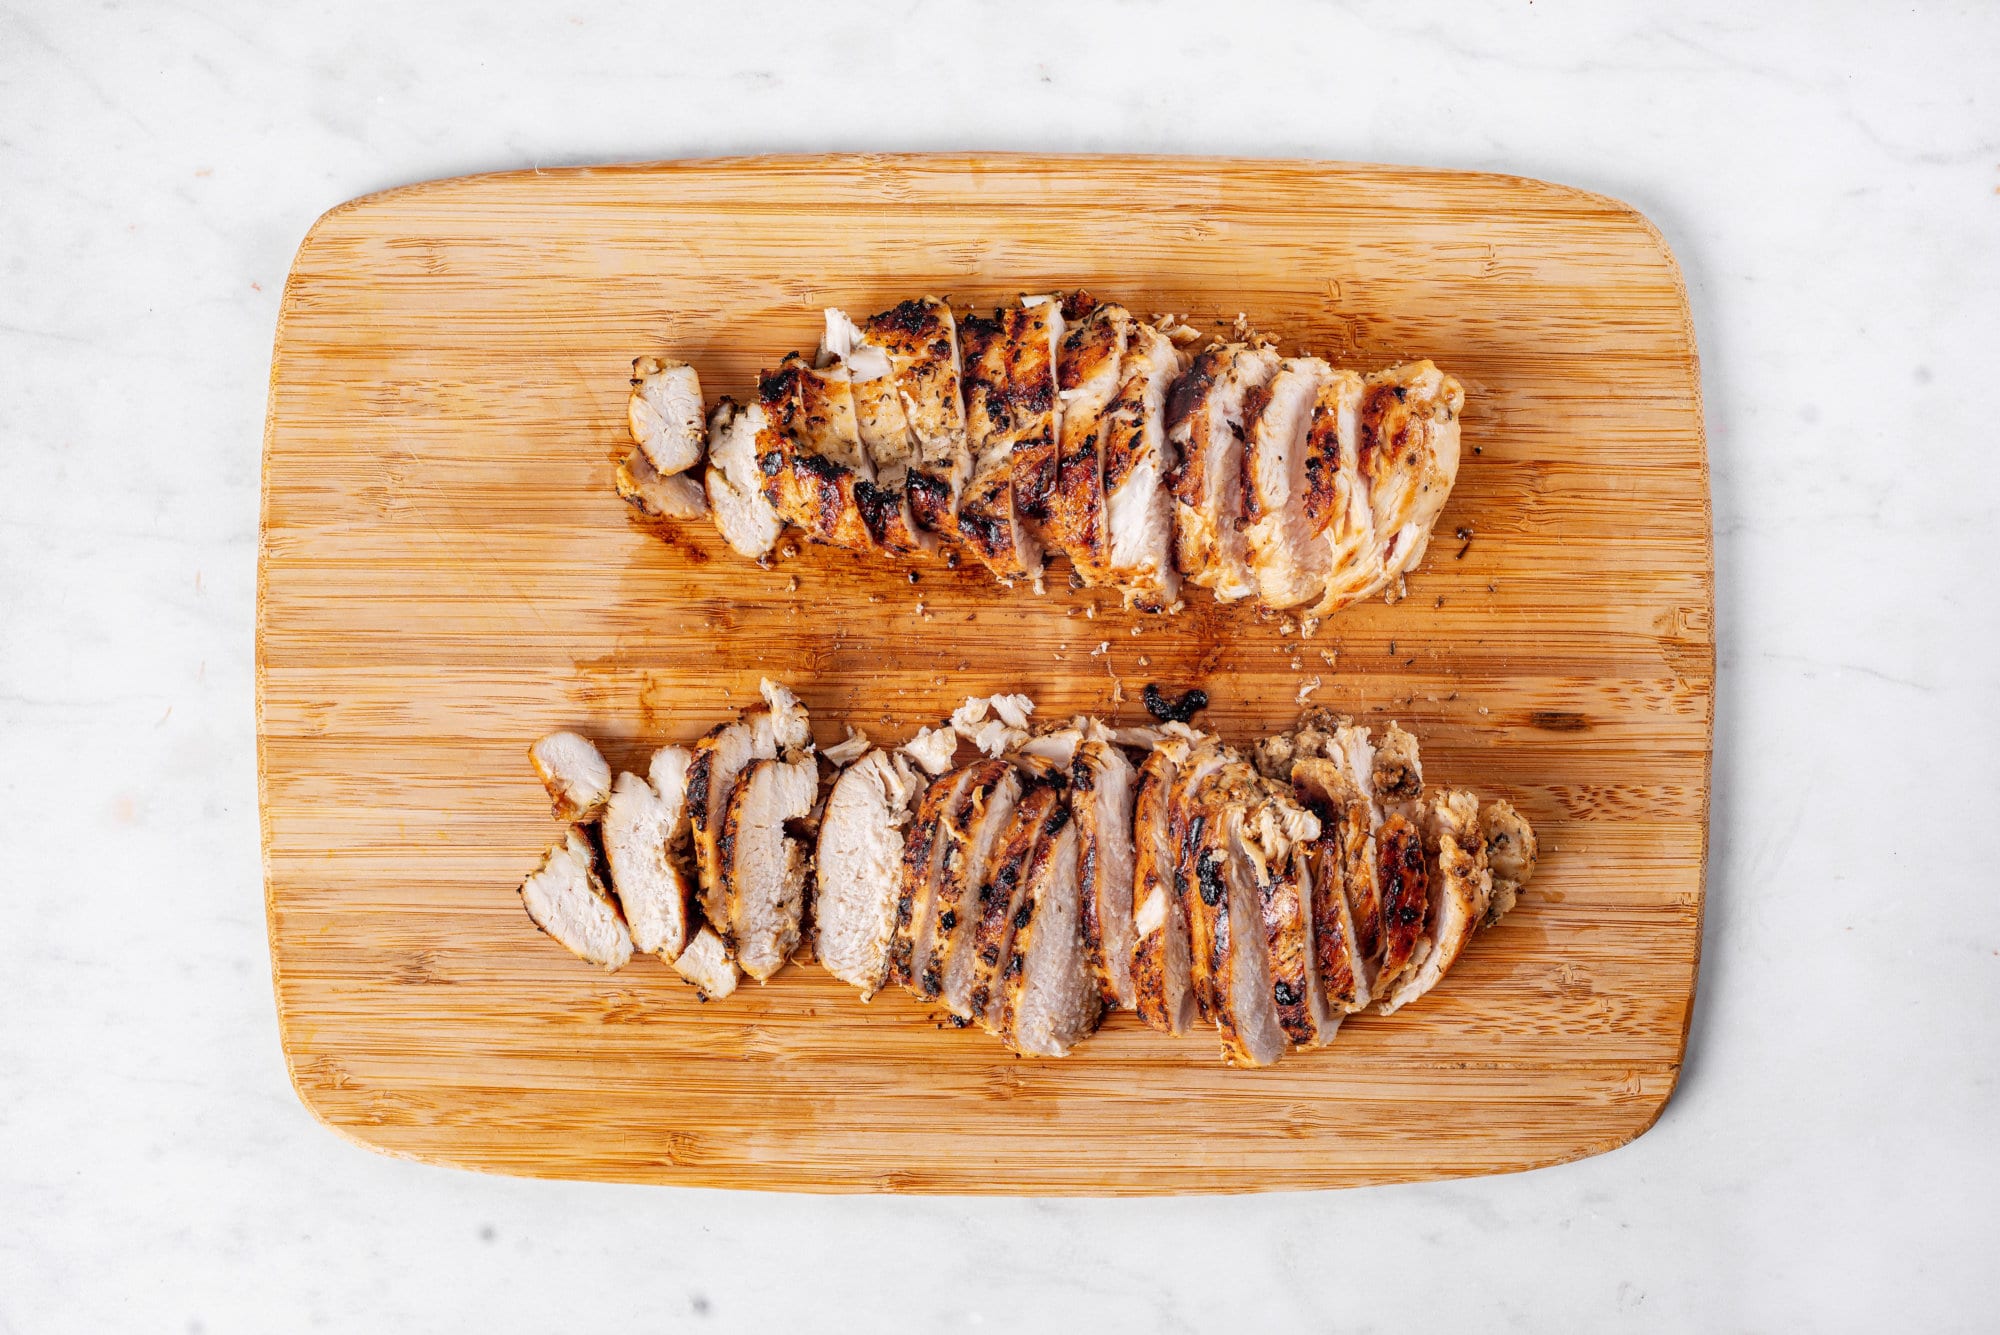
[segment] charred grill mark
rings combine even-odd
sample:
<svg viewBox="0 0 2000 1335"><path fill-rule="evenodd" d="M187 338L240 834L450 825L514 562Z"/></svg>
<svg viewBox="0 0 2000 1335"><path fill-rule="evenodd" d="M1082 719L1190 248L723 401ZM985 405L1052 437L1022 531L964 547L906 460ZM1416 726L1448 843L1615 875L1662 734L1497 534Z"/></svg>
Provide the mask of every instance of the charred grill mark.
<svg viewBox="0 0 2000 1335"><path fill-rule="evenodd" d="M950 486L947 480L913 468L907 476L906 486L916 520L924 527L933 531L945 531L950 521Z"/></svg>
<svg viewBox="0 0 2000 1335"><path fill-rule="evenodd" d="M1172 386L1166 401L1165 425L1169 433L1179 427L1207 397L1215 382L1221 363L1221 350L1210 348L1197 355L1189 369Z"/></svg>
<svg viewBox="0 0 2000 1335"><path fill-rule="evenodd" d="M1016 910L1013 916L1013 924L1017 932L1027 927L1033 916L1033 906L1032 901L1024 901Z"/></svg>
<svg viewBox="0 0 2000 1335"><path fill-rule="evenodd" d="M857 479L853 488L856 507L872 539L879 544L891 546L890 536L901 517L901 499L899 493L881 488L866 479Z"/></svg>
<svg viewBox="0 0 2000 1335"><path fill-rule="evenodd" d="M920 341L934 336L941 328L940 318L933 303L924 299L911 299L902 302L887 311L871 317L866 324L871 332L878 329L902 334L912 341Z"/></svg>
<svg viewBox="0 0 2000 1335"><path fill-rule="evenodd" d="M1094 775L1081 750L1072 761L1070 768L1070 782L1073 792L1094 792Z"/></svg>
<svg viewBox="0 0 2000 1335"><path fill-rule="evenodd" d="M1200 898L1210 909L1220 904L1227 890L1222 856L1214 850L1204 848L1198 856L1196 867Z"/></svg>

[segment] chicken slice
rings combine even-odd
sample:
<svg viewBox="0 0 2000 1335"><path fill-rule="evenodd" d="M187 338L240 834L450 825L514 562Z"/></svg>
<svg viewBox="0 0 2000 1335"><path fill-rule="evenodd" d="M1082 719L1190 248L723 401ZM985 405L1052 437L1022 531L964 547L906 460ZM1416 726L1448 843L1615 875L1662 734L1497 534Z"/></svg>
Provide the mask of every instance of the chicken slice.
<svg viewBox="0 0 2000 1335"><path fill-rule="evenodd" d="M1067 803L1056 801L1043 823L1024 876L1026 889L1014 916L1015 930L1011 956L1002 967L993 1029L1009 1047L1024 1055L1065 1057L1074 1044L1094 1032L1103 1014L1082 934L1077 830Z"/></svg>
<svg viewBox="0 0 2000 1335"><path fill-rule="evenodd" d="M960 497L971 473L972 461L967 442L957 322L947 303L930 296L904 302L861 323L860 330L865 342L881 350L889 362L894 385L915 450L905 487L915 520L921 527L939 533L953 533Z"/></svg>
<svg viewBox="0 0 2000 1335"><path fill-rule="evenodd" d="M1070 803L1078 834L1079 877L1082 885L1082 931L1103 1007L1132 1009L1136 1003L1133 975L1134 822L1137 772L1106 730L1094 723L1077 749L1070 768Z"/></svg>
<svg viewBox="0 0 2000 1335"><path fill-rule="evenodd" d="M619 467L615 475L615 486L620 497L647 516L675 519L695 519L708 511L703 481L692 472L664 475L657 472L642 452L635 449Z"/></svg>
<svg viewBox="0 0 2000 1335"><path fill-rule="evenodd" d="M1493 880L1492 897L1485 919L1487 926L1495 923L1515 906L1520 888L1530 880L1535 870L1538 856L1538 842L1533 826L1506 800L1496 800L1482 806L1479 814L1482 835Z"/></svg>
<svg viewBox="0 0 2000 1335"><path fill-rule="evenodd" d="M1321 830L1317 818L1276 785L1268 785L1260 801L1243 811L1236 831L1233 851L1252 890L1256 927L1266 955L1270 995L1281 1031L1296 1046L1319 1046L1331 1040L1340 1016L1328 1008L1315 963L1313 887L1309 865L1310 851Z"/></svg>
<svg viewBox="0 0 2000 1335"><path fill-rule="evenodd" d="M519 890L525 910L537 927L580 958L614 972L631 958L632 944L623 915L596 875L594 850L582 832L572 827L563 842L551 847L539 868L525 879Z"/></svg>
<svg viewBox="0 0 2000 1335"><path fill-rule="evenodd" d="M737 966L719 935L712 927L704 925L672 964L675 971L696 989L698 996L703 1002L725 998L736 990L739 974Z"/></svg>
<svg viewBox="0 0 2000 1335"><path fill-rule="evenodd" d="M1103 549L1106 577L1121 589L1126 606L1152 612L1171 612L1180 606L1180 575L1175 563L1173 530L1176 504L1167 484L1175 459L1165 431L1169 390L1182 371L1182 356L1166 330L1149 325L1135 325L1129 332L1116 394L1101 416L1103 490L1106 531Z"/></svg>
<svg viewBox="0 0 2000 1335"><path fill-rule="evenodd" d="M1390 1014L1432 990L1456 961L1490 907L1493 883L1474 794L1459 790L1445 790L1432 794L1425 803L1425 846L1430 895L1424 931L1410 969L1379 1003L1382 1014Z"/></svg>
<svg viewBox="0 0 2000 1335"><path fill-rule="evenodd" d="M1203 878L1204 892L1218 862L1226 896L1215 919L1213 947L1214 1014L1226 1061L1235 1066L1258 1067L1276 1062L1290 1045L1279 1003L1266 931L1256 864L1245 854L1253 842L1246 829L1252 817L1241 801L1229 800L1211 808L1211 823L1197 856L1197 874Z"/></svg>
<svg viewBox="0 0 2000 1335"><path fill-rule="evenodd" d="M971 951L967 949L978 882L994 841L1006 825L1020 791L1020 780L1014 767L1003 760L986 759L969 766L971 779L956 799L943 827L944 845L939 858L924 919L916 935L912 957L913 993L926 1000L939 1000L960 1019L973 1019L968 1003Z"/></svg>
<svg viewBox="0 0 2000 1335"><path fill-rule="evenodd" d="M1061 418L1054 487L1044 510L1028 512L1044 542L1066 555L1082 584L1099 585L1110 583L1108 529L1105 503L1104 458L1108 411L1118 397L1127 345L1134 322L1129 311L1113 303L1098 304L1079 292L1066 300L1067 329L1058 354L1057 378Z"/></svg>
<svg viewBox="0 0 2000 1335"><path fill-rule="evenodd" d="M1455 482L1460 452L1460 418L1464 403L1463 387L1426 360L1391 368L1367 377L1360 402L1357 449L1348 486L1367 495L1366 538L1351 530L1347 535L1352 554L1335 566L1313 614L1322 616L1386 590L1393 599L1400 595L1402 577L1420 562L1439 514Z"/></svg>
<svg viewBox="0 0 2000 1335"><path fill-rule="evenodd" d="M1365 383L1359 373L1338 369L1319 385L1302 448L1304 522L1318 550L1324 583L1344 581L1366 560L1373 541L1373 522L1366 481L1360 470L1360 412ZM1322 603L1328 595L1326 586L1318 593Z"/></svg>
<svg viewBox="0 0 2000 1335"><path fill-rule="evenodd" d="M1192 748L1175 785L1170 816L1170 842L1175 854L1174 886L1188 930L1189 984L1197 1014L1204 1023L1214 1023L1216 999L1213 985L1218 916L1224 913L1226 882L1201 879L1197 848L1204 835L1214 835L1207 808L1215 799L1210 790L1223 781L1241 784L1244 779L1233 770L1227 775L1222 772L1239 764L1233 752L1212 737L1202 737ZM1226 840L1217 847L1227 850Z"/></svg>
<svg viewBox="0 0 2000 1335"><path fill-rule="evenodd" d="M1212 591L1219 601L1233 601L1257 592L1241 521L1244 516L1243 443L1248 426L1259 415L1280 359L1269 348L1240 342L1214 346L1199 352L1188 372L1172 387L1167 410L1168 436L1179 457L1169 481L1176 499L1177 561L1185 578Z"/></svg>
<svg viewBox="0 0 2000 1335"><path fill-rule="evenodd" d="M913 819L898 872L897 893L883 982L911 986L917 976L914 967L916 940L928 919L937 872L948 839L946 824L958 799L973 778L970 768L942 776L925 791Z"/></svg>
<svg viewBox="0 0 2000 1335"><path fill-rule="evenodd" d="M764 494L759 443L770 435L770 415L760 402L743 409L725 397L710 420L711 448L704 479L708 502L718 528L730 546L742 556L760 561L776 546L785 524Z"/></svg>
<svg viewBox="0 0 2000 1335"><path fill-rule="evenodd" d="M817 763L810 755L789 761L760 759L746 767L736 781L725 810L719 843L719 885L730 929L727 939L743 972L762 982L781 969L799 943L808 864L803 843L786 832L786 822L805 818L813 809L818 789Z"/></svg>
<svg viewBox="0 0 2000 1335"><path fill-rule="evenodd" d="M848 373L844 367L814 368L794 353L760 381L759 399L774 425L760 440L759 466L764 475L763 492L777 514L814 542L861 551L880 551L859 487L870 480L870 466L860 438Z"/></svg>
<svg viewBox="0 0 2000 1335"><path fill-rule="evenodd" d="M808 712L788 689L766 678L759 685L764 704L746 710L736 722L719 725L695 743L688 776L688 810L702 913L730 949L734 950L733 922L722 887L723 851L721 845L726 808L742 771L753 762L812 750Z"/></svg>
<svg viewBox="0 0 2000 1335"><path fill-rule="evenodd" d="M964 981L966 1005L974 1019L998 1034L1006 970L1013 959L1016 933L1028 908L1034 855L1049 833L1068 823L1068 809L1062 798L1060 775L1053 766L1032 762L1022 768L1020 796L989 850L979 884L971 930L969 971Z"/></svg>
<svg viewBox="0 0 2000 1335"><path fill-rule="evenodd" d="M815 864L814 947L817 960L835 976L859 988L866 1000L884 984L894 926L901 868L913 810L926 786L915 767L900 754L873 748L842 770L831 789L821 819Z"/></svg>
<svg viewBox="0 0 2000 1335"><path fill-rule="evenodd" d="M689 933L691 879L684 863L688 852L687 781L692 755L685 747L667 746L654 753L647 779L628 772L619 774L600 822L612 887L622 907L636 949L671 961L685 948Z"/></svg>
<svg viewBox="0 0 2000 1335"><path fill-rule="evenodd" d="M1244 447L1246 541L1260 603L1271 608L1287 608L1318 599L1324 592L1331 552L1315 530L1307 505L1310 484L1307 444L1320 399L1335 373L1324 361L1309 357L1283 360L1270 383L1262 412L1250 424Z"/></svg>
<svg viewBox="0 0 2000 1335"><path fill-rule="evenodd" d="M587 823L598 819L610 794L612 773L609 765L591 741L574 732L560 731L539 738L529 749L531 763L549 794L556 819L569 823Z"/></svg>
<svg viewBox="0 0 2000 1335"><path fill-rule="evenodd" d="M640 357L633 362L632 391L628 406L628 426L635 445L657 473L666 477L683 473L701 461L706 444L702 389L694 367L655 357Z"/></svg>
<svg viewBox="0 0 2000 1335"><path fill-rule="evenodd" d="M1371 1002L1368 980L1372 947L1363 947L1351 897L1365 897L1373 926L1369 940L1379 939L1379 905L1374 894L1372 821L1369 803L1357 792L1338 762L1312 757L1298 760L1290 769L1290 780L1301 802L1319 817L1322 831L1310 850L1310 865L1314 963L1320 989L1330 1009L1342 1015L1360 1011ZM1350 870L1371 869L1366 881L1349 891Z"/></svg>
<svg viewBox="0 0 2000 1335"><path fill-rule="evenodd" d="M1176 730L1161 737L1139 767L1134 810L1134 886L1133 939L1130 971L1135 996L1134 1007L1142 1023L1162 1032L1183 1034L1196 1017L1189 979L1189 951L1185 911L1175 885L1176 855L1171 816L1176 782L1192 746L1183 725L1169 725Z"/></svg>
<svg viewBox="0 0 2000 1335"><path fill-rule="evenodd" d="M1416 962L1428 915L1429 879L1422 832L1405 814L1389 814L1376 832L1377 870L1381 909L1381 954L1370 988L1378 1000L1390 997Z"/></svg>
<svg viewBox="0 0 2000 1335"><path fill-rule="evenodd" d="M991 319L968 315L959 325L968 445L973 459L971 478L961 497L957 517L957 537L1002 581L1023 577L1039 583L1043 567L1042 549L1017 505L1017 498L1033 508L1043 503L1054 482L1053 460L1060 426L1055 374L1056 350L1063 328L1059 302L1042 296L997 310Z"/></svg>

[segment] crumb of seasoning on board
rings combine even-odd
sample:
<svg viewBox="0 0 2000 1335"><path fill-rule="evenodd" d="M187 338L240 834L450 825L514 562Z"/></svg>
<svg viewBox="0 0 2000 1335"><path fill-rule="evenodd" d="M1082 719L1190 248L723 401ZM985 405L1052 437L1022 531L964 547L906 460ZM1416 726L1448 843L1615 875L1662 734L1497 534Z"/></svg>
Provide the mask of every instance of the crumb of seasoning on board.
<svg viewBox="0 0 2000 1335"><path fill-rule="evenodd" d="M1454 559L1463 559L1472 544L1472 540L1475 535L1473 529L1469 526L1459 526L1455 531L1455 536L1462 544Z"/></svg>
<svg viewBox="0 0 2000 1335"><path fill-rule="evenodd" d="M1097 610L1095 604L1086 605L1085 612L1086 619L1095 619Z"/></svg>
<svg viewBox="0 0 2000 1335"><path fill-rule="evenodd" d="M1142 667L1150 666L1150 661L1147 656L1141 655L1138 660L1138 664Z"/></svg>
<svg viewBox="0 0 2000 1335"><path fill-rule="evenodd" d="M1319 655L1323 662L1330 666L1336 665L1337 661L1336 653L1324 649L1319 651Z"/></svg>
<svg viewBox="0 0 2000 1335"><path fill-rule="evenodd" d="M1109 641L1102 641L1096 648L1091 651L1091 656L1095 657L1108 654L1110 647Z"/></svg>
<svg viewBox="0 0 2000 1335"><path fill-rule="evenodd" d="M800 585L799 578L795 575L791 575L788 581L788 591L795 592L799 589Z"/></svg>
<svg viewBox="0 0 2000 1335"><path fill-rule="evenodd" d="M1282 636L1289 636L1295 633L1298 628L1295 622L1291 618L1286 618L1279 624L1279 634Z"/></svg>
<svg viewBox="0 0 2000 1335"><path fill-rule="evenodd" d="M1316 675L1310 678L1299 687L1294 702L1299 705L1304 705L1309 697L1321 687L1321 678Z"/></svg>
<svg viewBox="0 0 2000 1335"><path fill-rule="evenodd" d="M913 585L920 583L920 575L918 571L913 570L908 572L907 577L907 582Z"/></svg>

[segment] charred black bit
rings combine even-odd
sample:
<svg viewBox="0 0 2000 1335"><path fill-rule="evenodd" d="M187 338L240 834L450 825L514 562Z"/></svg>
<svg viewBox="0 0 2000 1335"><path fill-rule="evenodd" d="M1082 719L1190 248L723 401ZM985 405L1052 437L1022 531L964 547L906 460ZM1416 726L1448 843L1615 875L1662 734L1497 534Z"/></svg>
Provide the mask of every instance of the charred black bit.
<svg viewBox="0 0 2000 1335"><path fill-rule="evenodd" d="M775 476L782 468L783 462L781 452L773 450L761 455L758 460L759 469L767 477Z"/></svg>
<svg viewBox="0 0 2000 1335"><path fill-rule="evenodd" d="M955 910L946 909L939 914L939 926L946 931L950 931L955 927L957 916Z"/></svg>
<svg viewBox="0 0 2000 1335"><path fill-rule="evenodd" d="M1090 769L1084 757L1079 753L1071 762L1071 786L1074 791L1088 792L1093 790L1094 780Z"/></svg>
<svg viewBox="0 0 2000 1335"><path fill-rule="evenodd" d="M918 572L913 570L907 573L907 582L913 585L920 583L920 577Z"/></svg>
<svg viewBox="0 0 2000 1335"><path fill-rule="evenodd" d="M1023 970L1024 958L1021 954L1017 953L1009 959L1002 976L1009 978L1018 977Z"/></svg>
<svg viewBox="0 0 2000 1335"><path fill-rule="evenodd" d="M1018 930L1027 926L1033 915L1032 903L1025 902L1017 908L1013 918L1014 926Z"/></svg>
<svg viewBox="0 0 2000 1335"><path fill-rule="evenodd" d="M1211 850L1204 850L1198 859L1196 869L1201 899L1206 906L1213 907L1220 903L1226 891L1222 870L1222 859Z"/></svg>
<svg viewBox="0 0 2000 1335"><path fill-rule="evenodd" d="M1400 402L1406 401L1407 396L1407 386L1397 385L1393 391L1395 398Z"/></svg>
<svg viewBox="0 0 2000 1335"><path fill-rule="evenodd" d="M991 967L997 965L999 957L998 945L988 945L980 950L979 958L986 966Z"/></svg>
<svg viewBox="0 0 2000 1335"><path fill-rule="evenodd" d="M1191 689L1172 702L1167 701L1155 683L1148 683L1144 689L1143 696L1145 707L1154 718L1162 722L1188 723L1198 712L1208 706L1209 702L1206 692L1199 688Z"/></svg>
<svg viewBox="0 0 2000 1335"><path fill-rule="evenodd" d="M1279 1006L1290 1006L1296 1004L1299 998L1295 989L1286 980L1277 980L1274 984L1274 999Z"/></svg>

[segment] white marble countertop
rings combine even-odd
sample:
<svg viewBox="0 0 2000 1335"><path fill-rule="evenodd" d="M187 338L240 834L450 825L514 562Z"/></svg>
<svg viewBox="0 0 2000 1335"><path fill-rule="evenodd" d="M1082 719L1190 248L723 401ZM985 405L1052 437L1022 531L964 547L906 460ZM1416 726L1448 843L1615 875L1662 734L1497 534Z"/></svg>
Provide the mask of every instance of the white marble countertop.
<svg viewBox="0 0 2000 1335"><path fill-rule="evenodd" d="M0 11L0 783L8 859L0 1021L0 1331L573 1330L636 1315L649 1327L875 1329L890 1310L918 1328L1289 1329L1876 1329L1990 1329L2000 1302L2000 864L1986 847L2000 802L2000 601L1993 593L2000 454L1986 409L2000 357L2000 7L1955 5L1794 7L1510 5L1476 18L1419 4L1278 6L1021 4L989 8L708 6L682 19L475 3L274 7L201 1L169 6L10 4ZM1352 158L1538 175L1628 199L1661 225L1686 271L1702 353L1717 527L1719 684L1706 951L1684 1083L1656 1129L1616 1154L1511 1178L1341 1193L1140 1202L832 1199L492 1179L369 1155L319 1128L288 1088L276 1038L260 895L251 648L261 431L276 304L295 245L327 206L383 186L483 169L777 150L937 148L1110 150Z"/></svg>

